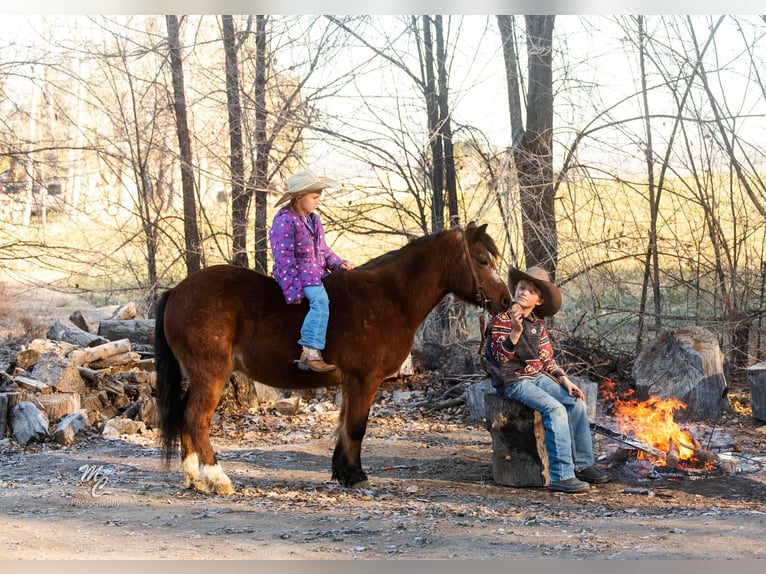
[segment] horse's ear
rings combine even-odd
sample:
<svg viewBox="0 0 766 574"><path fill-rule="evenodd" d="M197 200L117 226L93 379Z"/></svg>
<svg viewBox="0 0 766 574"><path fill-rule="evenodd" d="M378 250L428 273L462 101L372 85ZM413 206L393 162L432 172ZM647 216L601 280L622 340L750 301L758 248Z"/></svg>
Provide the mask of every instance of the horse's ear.
<svg viewBox="0 0 766 574"><path fill-rule="evenodd" d="M485 235L486 235L486 231L488 224L485 223L478 227L477 232L477 237L481 237Z"/></svg>
<svg viewBox="0 0 766 574"><path fill-rule="evenodd" d="M477 227L475 221L470 221L467 225L467 230L471 230Z"/></svg>

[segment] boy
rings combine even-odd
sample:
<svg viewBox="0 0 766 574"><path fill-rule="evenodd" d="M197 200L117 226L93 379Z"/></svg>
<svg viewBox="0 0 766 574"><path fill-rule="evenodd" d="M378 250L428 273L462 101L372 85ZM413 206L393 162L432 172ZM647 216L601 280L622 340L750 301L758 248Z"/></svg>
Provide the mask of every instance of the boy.
<svg viewBox="0 0 766 574"><path fill-rule="evenodd" d="M485 364L498 394L506 398L518 401L541 413L545 432L545 440L549 461L550 490L568 493L584 492L589 489L589 483L600 484L612 480L609 475L594 466L592 439L583 392L567 376L565 372L555 361L552 347L543 318L553 316L561 308L561 292L549 279L548 273L540 267L528 268L526 273L516 269L509 270L508 284L515 301L508 311L495 315L489 323L485 353Z"/></svg>

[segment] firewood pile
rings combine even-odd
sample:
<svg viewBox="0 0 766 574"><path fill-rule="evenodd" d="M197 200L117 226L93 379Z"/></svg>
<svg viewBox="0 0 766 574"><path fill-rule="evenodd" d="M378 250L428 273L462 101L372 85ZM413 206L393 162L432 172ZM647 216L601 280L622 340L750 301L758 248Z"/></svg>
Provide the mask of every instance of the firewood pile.
<svg viewBox="0 0 766 574"><path fill-rule="evenodd" d="M21 445L49 440L64 445L71 444L79 432L96 425L104 435L146 431L156 425L154 360L152 354L155 321L135 319L136 306L131 303L119 307L106 317L90 316L80 311L73 313L68 320L56 320L47 331L46 338L35 339L21 348L0 373L0 441L9 435Z"/></svg>

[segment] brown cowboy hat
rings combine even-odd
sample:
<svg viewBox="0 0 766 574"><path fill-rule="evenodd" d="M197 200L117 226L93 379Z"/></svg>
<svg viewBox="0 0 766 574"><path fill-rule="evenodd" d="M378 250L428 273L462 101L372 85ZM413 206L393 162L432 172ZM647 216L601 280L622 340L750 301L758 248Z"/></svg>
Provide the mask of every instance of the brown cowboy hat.
<svg viewBox="0 0 766 574"><path fill-rule="evenodd" d="M318 177L309 170L300 170L287 179L287 191L275 202L275 207L312 192L320 192L326 188L336 188L341 186L333 180Z"/></svg>
<svg viewBox="0 0 766 574"><path fill-rule="evenodd" d="M532 266L525 272L515 268L510 269L508 275L508 282L511 293L515 293L518 282L522 279L528 280L534 284L541 290L543 302L536 309L536 313L543 317L547 317L555 315L560 309L562 302L562 298L560 290L550 280L548 272L544 269L538 266Z"/></svg>

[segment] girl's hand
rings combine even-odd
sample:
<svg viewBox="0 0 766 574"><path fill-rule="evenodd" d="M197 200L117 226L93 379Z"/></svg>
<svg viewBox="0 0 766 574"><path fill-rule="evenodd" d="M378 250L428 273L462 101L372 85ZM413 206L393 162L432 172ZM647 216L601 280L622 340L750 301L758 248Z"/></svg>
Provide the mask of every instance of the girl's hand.
<svg viewBox="0 0 766 574"><path fill-rule="evenodd" d="M345 262L340 265L340 267L341 269L346 270L350 270L355 268L355 266L353 263L349 262Z"/></svg>

